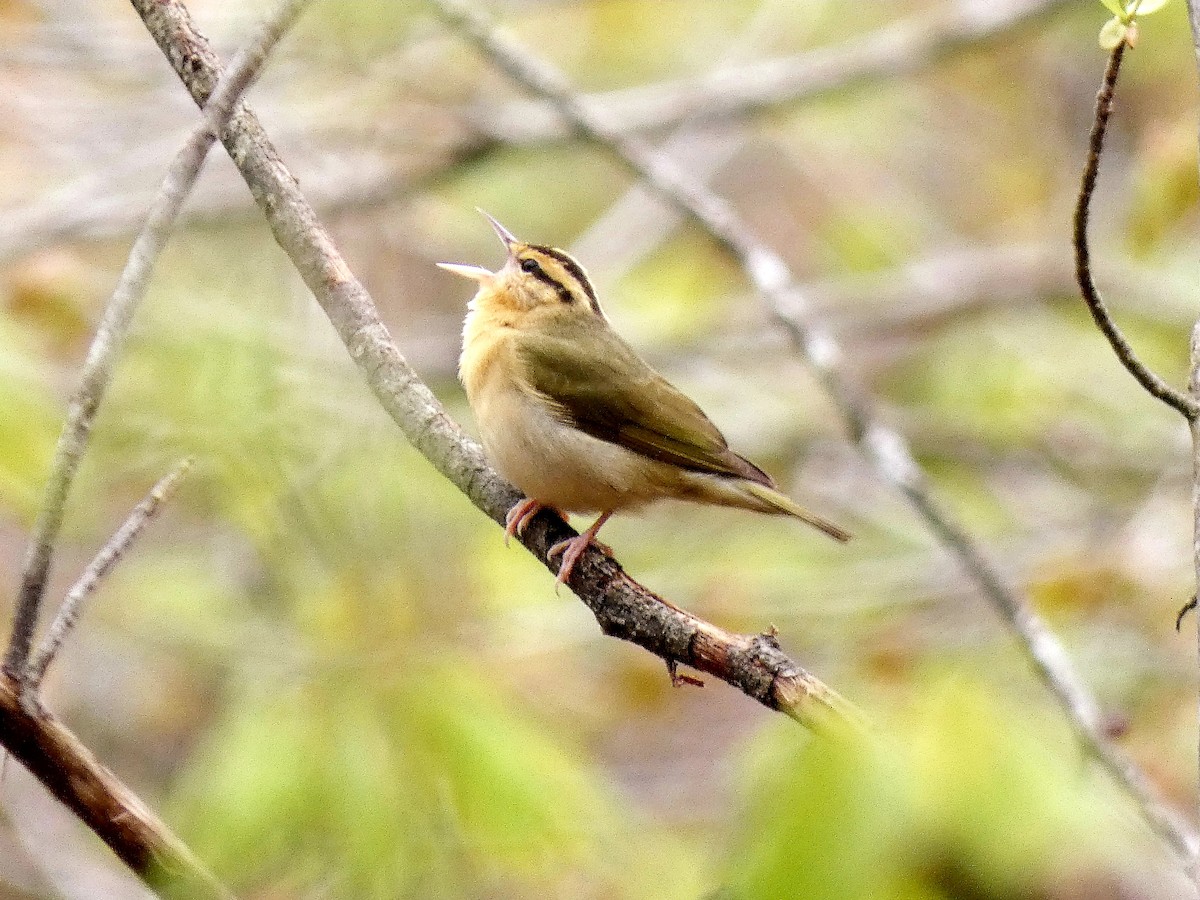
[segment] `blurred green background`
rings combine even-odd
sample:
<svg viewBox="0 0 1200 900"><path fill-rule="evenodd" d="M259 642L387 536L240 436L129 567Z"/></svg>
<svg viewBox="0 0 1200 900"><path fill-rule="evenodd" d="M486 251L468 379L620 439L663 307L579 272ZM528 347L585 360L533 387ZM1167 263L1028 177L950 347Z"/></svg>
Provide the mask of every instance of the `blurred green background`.
<svg viewBox="0 0 1200 900"><path fill-rule="evenodd" d="M604 536L635 578L700 616L748 634L776 626L785 650L870 713L884 738L877 750L834 748L719 683L674 690L656 657L602 637L589 613L416 454L380 410L218 148L154 277L72 496L50 595L58 598L143 492L185 454L198 462L181 491L99 593L48 684L52 708L244 898L1126 898L1187 896L1180 872L1115 790L1092 770L991 608L847 440L837 415L733 262L693 227L679 225L602 152L574 141L418 2L317 0L271 62L251 101L412 363L467 429L473 427L454 371L468 286L432 265L441 260L496 266L503 256L477 205L527 239L569 248L589 268L613 324L794 496L857 533L844 549L786 521L675 505L613 520ZM912 442L937 491L1055 628L1109 717L1112 733L1174 804L1187 809L1196 790L1194 641L1173 633L1174 612L1191 594L1190 448L1185 428L1122 371L1073 292L1068 224L1104 56L1095 37L1108 14L1095 0L971 3L946 0L512 0L488 5L503 22L615 116L688 83L741 84L767 59L827 65L824 89L794 89L745 115L657 120L646 135L710 181L791 264L844 344L848 368ZM130 7L118 0L0 0L0 596L11 599L56 435L95 323L167 164L197 117ZM1196 73L1182 1L1141 22L1141 45L1127 57L1095 208L1094 269L1120 321L1148 363L1181 385L1196 302ZM141 897L111 856L9 766L0 793L0 897ZM227 59L270 4L196 0L196 23ZM853 59L901 34L930 34L934 59L895 49L876 72L854 75ZM979 39L954 40L965 21L984 22Z"/></svg>

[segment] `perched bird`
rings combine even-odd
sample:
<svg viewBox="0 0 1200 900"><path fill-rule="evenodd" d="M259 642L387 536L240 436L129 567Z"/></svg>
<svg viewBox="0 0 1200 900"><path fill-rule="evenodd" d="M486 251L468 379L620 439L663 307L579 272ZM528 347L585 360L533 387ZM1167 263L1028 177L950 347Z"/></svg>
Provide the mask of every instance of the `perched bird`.
<svg viewBox="0 0 1200 900"><path fill-rule="evenodd" d="M729 448L724 437L698 406L647 365L610 325L582 266L561 249L522 242L484 212L507 249L508 261L495 273L479 266L440 263L442 268L478 282L478 291L467 307L459 372L478 425L484 449L497 470L527 496L507 514L505 539L520 533L539 509L601 514L584 533L551 547L548 556L563 555L556 581L561 584L612 513L668 498L742 508L762 513L797 517L842 542L850 538L845 530L802 508L776 490L769 475Z"/></svg>

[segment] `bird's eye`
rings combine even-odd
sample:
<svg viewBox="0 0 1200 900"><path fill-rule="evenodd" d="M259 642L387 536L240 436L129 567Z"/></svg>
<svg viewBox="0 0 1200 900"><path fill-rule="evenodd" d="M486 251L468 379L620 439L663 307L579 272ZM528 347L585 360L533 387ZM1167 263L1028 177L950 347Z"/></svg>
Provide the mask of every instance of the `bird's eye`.
<svg viewBox="0 0 1200 900"><path fill-rule="evenodd" d="M520 264L520 268L525 272L529 274L534 274L541 271L541 268L538 262L532 258L524 258Z"/></svg>

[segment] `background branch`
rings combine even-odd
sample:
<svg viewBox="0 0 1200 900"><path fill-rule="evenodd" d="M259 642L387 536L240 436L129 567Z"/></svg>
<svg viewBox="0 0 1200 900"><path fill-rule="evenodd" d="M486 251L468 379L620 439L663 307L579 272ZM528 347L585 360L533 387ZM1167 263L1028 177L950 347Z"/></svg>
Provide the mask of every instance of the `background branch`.
<svg viewBox="0 0 1200 900"><path fill-rule="evenodd" d="M175 896L194 898L226 898L230 896L183 843L126 787L36 701L37 681L65 634L83 596L127 548L182 471L178 469L161 482L97 558L63 605L62 613L32 671L26 665L55 540L62 522L66 499L132 317L146 289L153 266L219 128L308 0L284 0L260 27L216 89L199 125L172 163L158 197L133 248L88 353L82 377L57 446L49 482L31 542L0 688L0 743L103 840L144 881Z"/></svg>
<svg viewBox="0 0 1200 900"><path fill-rule="evenodd" d="M939 540L956 558L1017 637L1040 680L1058 702L1081 743L1133 801L1150 827L1183 861L1190 863L1197 841L1190 827L1159 798L1136 766L1107 739L1100 726L1097 704L1080 680L1060 642L986 556L973 537L935 501L903 437L874 418L868 402L843 371L839 343L812 314L783 258L759 241L733 208L636 137L622 132L587 108L562 75L508 36L500 34L485 15L461 0L432 0L448 22L481 49L495 65L521 85L553 102L579 134L605 147L734 255L820 378L852 436L879 472L901 490Z"/></svg>
<svg viewBox="0 0 1200 900"><path fill-rule="evenodd" d="M243 107L233 115L220 137L249 186L274 235L318 301L381 404L412 444L477 506L498 524L521 495L489 467L478 445L467 438L400 353L363 285L356 279L251 111ZM604 633L638 644L667 661L687 664L722 679L768 707L780 711L813 728L829 731L857 726L860 718L850 704L783 654L772 637L733 635L670 605L628 577L616 562L592 549L576 567L568 584L596 616ZM205 38L196 30L184 5L176 0L130 0L150 32L197 103L203 105L220 75L220 64ZM546 513L535 518L521 540L553 572L557 565L546 560L548 547L576 532L555 516Z"/></svg>
<svg viewBox="0 0 1200 900"><path fill-rule="evenodd" d="M243 91L254 81L269 53L305 5L308 0L285 0L255 39L242 52L227 80L213 91L202 122L174 158L107 305L83 365L80 382L69 405L67 419L58 440L44 494L23 567L10 640L4 659L3 670L20 683L25 677L25 665L36 629L56 539L62 526L68 494L89 441L92 424L109 385L130 324L146 290L156 262L222 124L227 121Z"/></svg>
<svg viewBox="0 0 1200 900"><path fill-rule="evenodd" d="M77 622L84 602L95 590L103 579L126 553L143 530L155 516L163 503L170 497L193 464L193 459L187 458L179 463L153 486L147 495L133 510L68 591L37 652L30 661L25 679L29 687L36 690L50 665Z"/></svg>

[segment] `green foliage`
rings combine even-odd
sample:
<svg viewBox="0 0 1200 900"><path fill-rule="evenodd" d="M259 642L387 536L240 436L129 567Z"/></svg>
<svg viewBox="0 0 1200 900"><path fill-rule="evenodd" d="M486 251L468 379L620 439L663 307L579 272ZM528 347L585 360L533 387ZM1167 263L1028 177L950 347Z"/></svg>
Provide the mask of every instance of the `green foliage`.
<svg viewBox="0 0 1200 900"><path fill-rule="evenodd" d="M1128 858L1116 836L1124 829L1109 794L1081 775L1070 736L1050 731L1033 717L976 685L924 681L920 700L872 744L836 745L816 740L797 745L796 736L783 729L758 748L753 768L758 775L740 841L731 855L727 896L738 900L800 898L807 900L926 900L972 897L980 900L1047 896L1051 887L1065 882L1084 884L1124 870Z"/></svg>
<svg viewBox="0 0 1200 900"><path fill-rule="evenodd" d="M395 661L387 673L356 669L312 683L255 687L239 692L177 783L174 812L190 840L221 874L243 890L275 884L298 892L322 886L336 895L368 898L421 897L525 896L690 897L698 888L695 876L677 877L695 864L674 839L658 834L653 855L631 842L629 828L614 797L602 789L578 758L540 728L513 714L468 660L410 657Z"/></svg>

